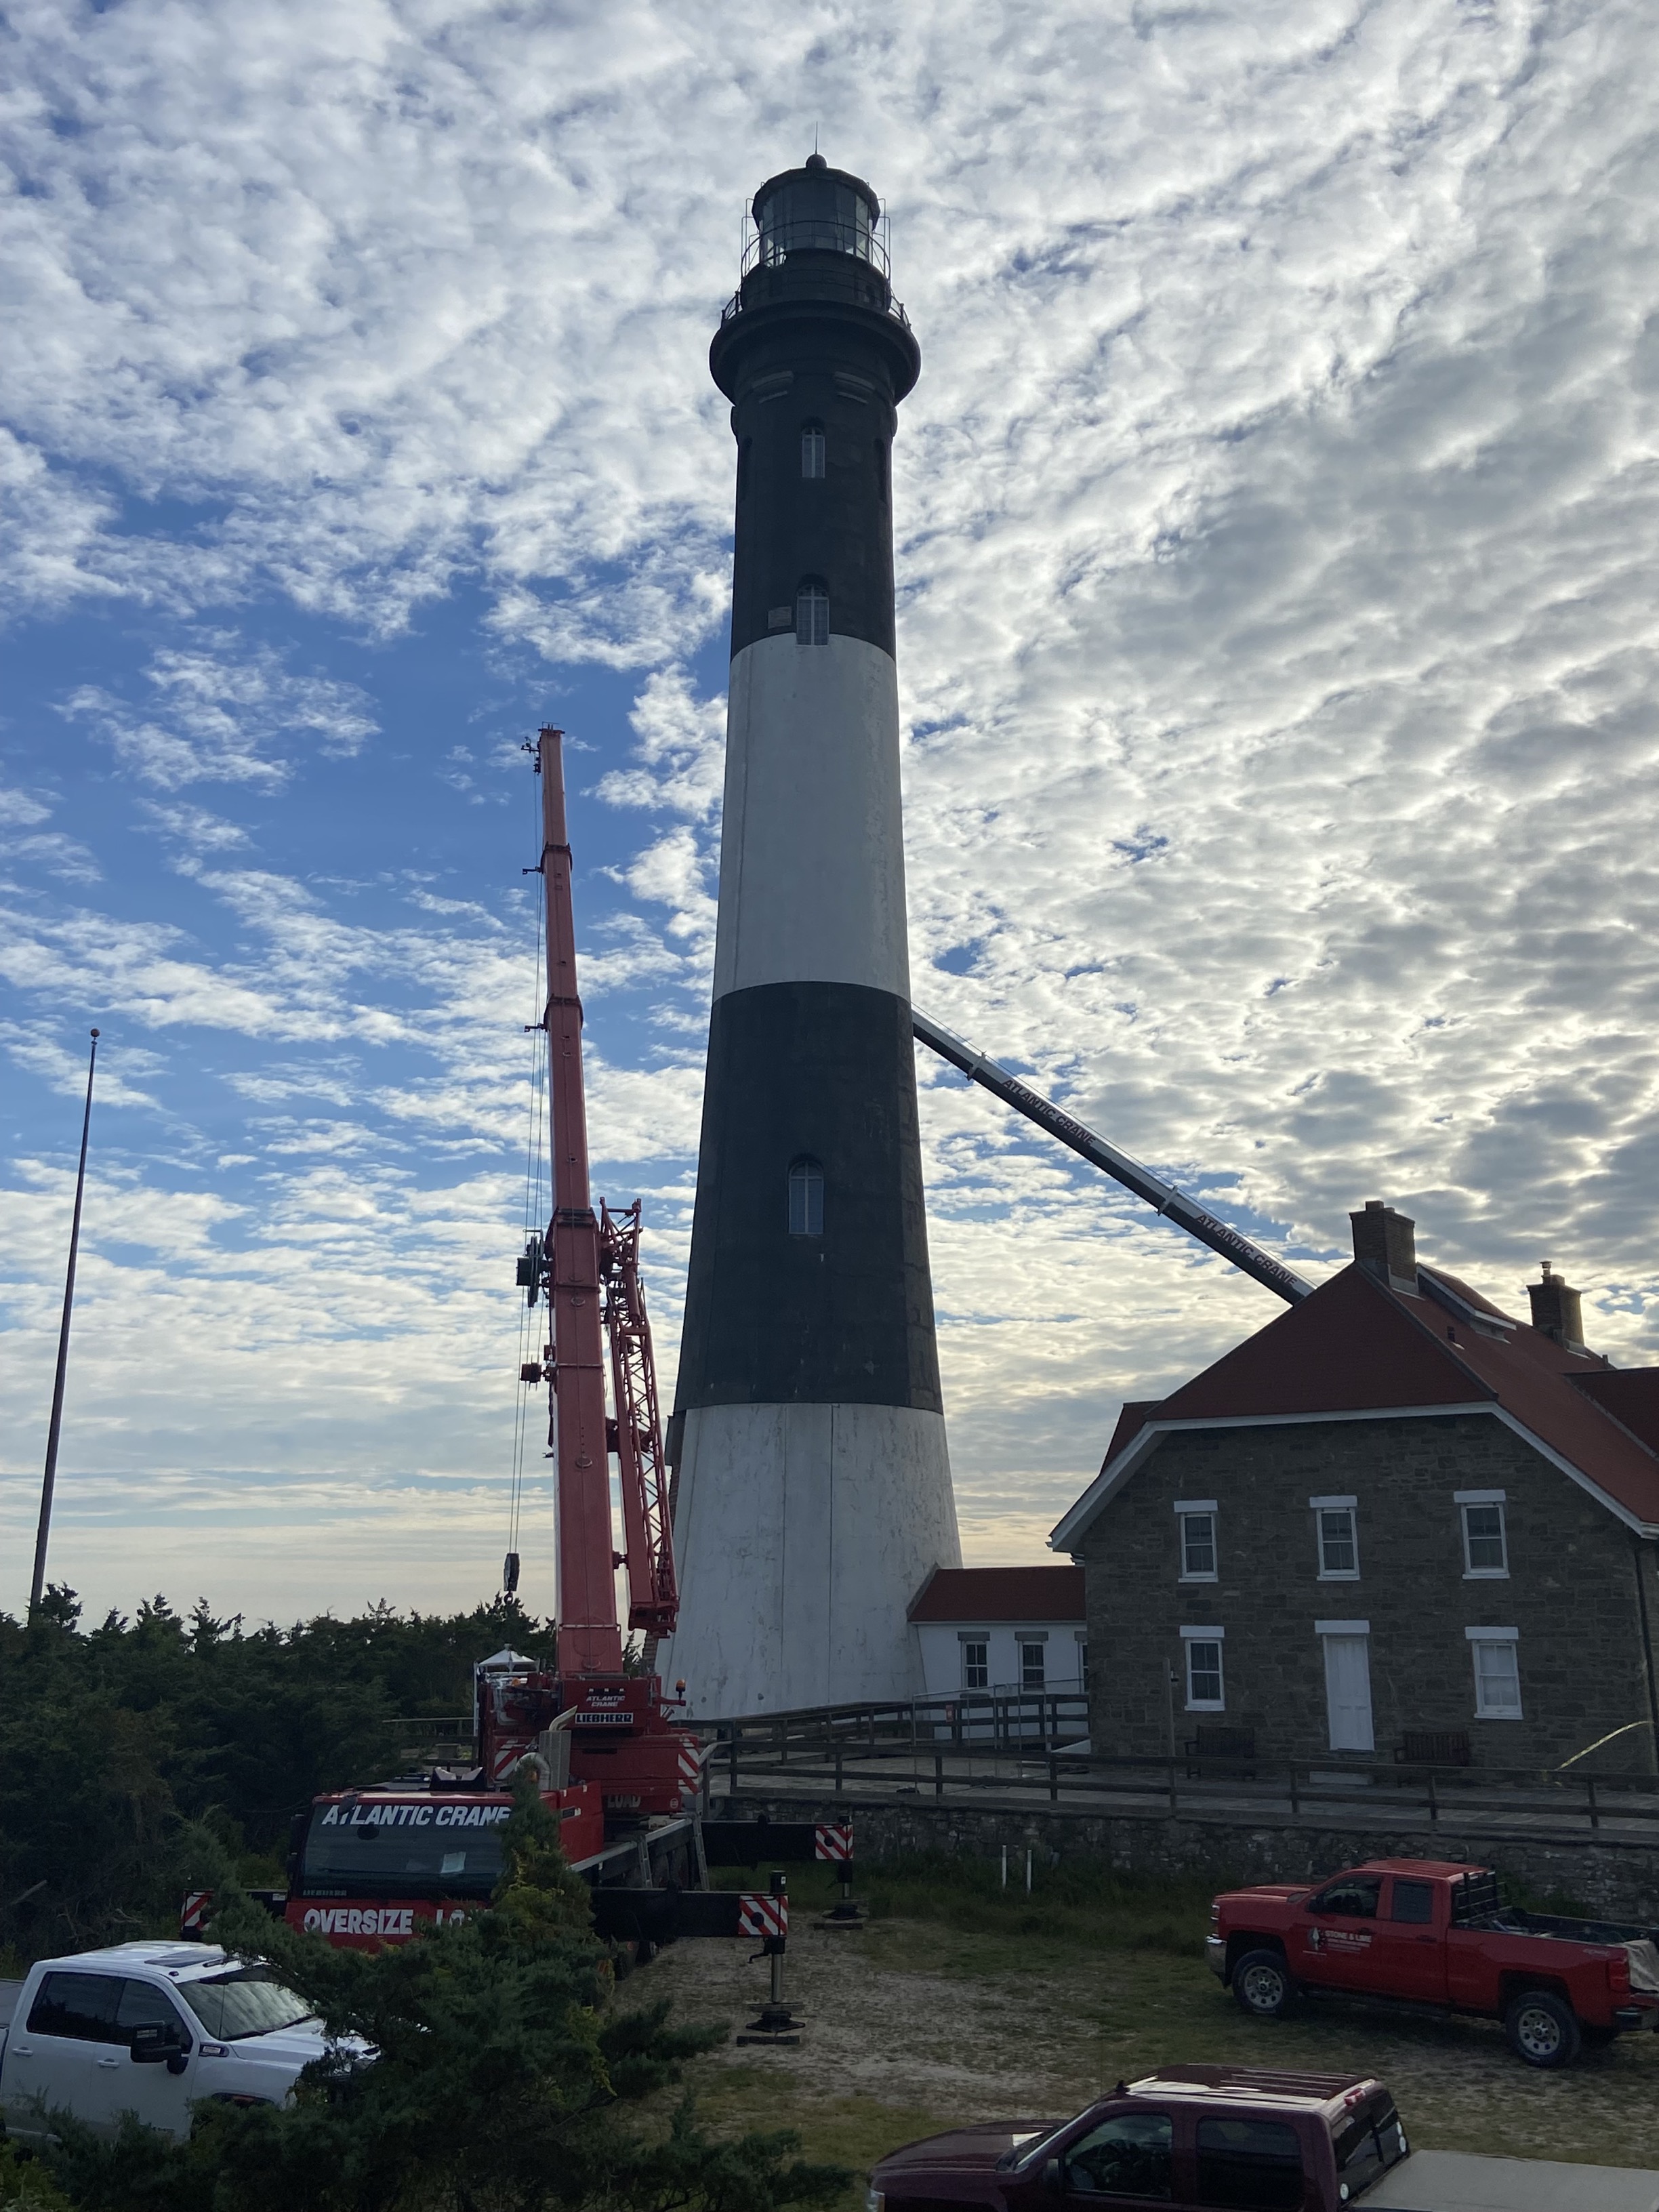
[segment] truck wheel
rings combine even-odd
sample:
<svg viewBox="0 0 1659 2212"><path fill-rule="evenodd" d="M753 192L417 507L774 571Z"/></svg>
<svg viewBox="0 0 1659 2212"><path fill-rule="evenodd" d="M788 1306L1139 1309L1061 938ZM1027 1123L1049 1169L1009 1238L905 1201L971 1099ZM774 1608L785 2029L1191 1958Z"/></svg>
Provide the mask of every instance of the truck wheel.
<svg viewBox="0 0 1659 2212"><path fill-rule="evenodd" d="M1293 1988L1285 1957L1275 1950L1258 1949L1243 1955L1232 1968L1231 1986L1235 1999L1243 2011L1254 2018L1270 2021L1282 2017L1290 2006Z"/></svg>
<svg viewBox="0 0 1659 2212"><path fill-rule="evenodd" d="M1553 1992L1535 1990L1522 1993L1512 2002L1505 2016L1504 2027L1510 2047L1523 2062L1540 2069L1558 2069L1570 2064L1578 2055L1582 2041L1579 2025L1570 2006Z"/></svg>

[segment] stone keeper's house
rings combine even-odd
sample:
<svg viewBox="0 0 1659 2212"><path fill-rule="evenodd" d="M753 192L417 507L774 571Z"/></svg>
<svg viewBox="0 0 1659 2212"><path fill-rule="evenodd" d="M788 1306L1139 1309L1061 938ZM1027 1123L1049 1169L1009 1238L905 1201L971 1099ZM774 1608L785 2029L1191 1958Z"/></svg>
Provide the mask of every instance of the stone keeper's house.
<svg viewBox="0 0 1659 2212"><path fill-rule="evenodd" d="M1085 1566L1091 1738L1098 1753L1160 1756L1200 1746L1271 1759L1419 1759L1494 1767L1552 1767L1605 1739L1591 1770L1655 1771L1659 1718L1654 1640L1659 1629L1659 1369L1617 1370L1583 1344L1579 1295L1547 1268L1530 1290L1531 1325L1514 1320L1463 1283L1416 1260L1413 1222L1376 1200L1353 1216L1354 1262L1163 1401L1126 1405L1100 1474L1049 1539Z"/></svg>

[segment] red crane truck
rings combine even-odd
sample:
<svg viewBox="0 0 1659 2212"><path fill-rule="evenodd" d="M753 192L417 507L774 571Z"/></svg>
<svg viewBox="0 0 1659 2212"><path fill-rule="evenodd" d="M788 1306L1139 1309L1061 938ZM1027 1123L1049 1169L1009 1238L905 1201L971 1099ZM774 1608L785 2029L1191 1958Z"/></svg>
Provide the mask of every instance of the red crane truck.
<svg viewBox="0 0 1659 2212"><path fill-rule="evenodd" d="M705 1890L708 1859L697 1817L702 1748L649 1665L659 1639L674 1631L678 1605L667 1479L650 1332L639 1267L641 1206L596 1214L591 1202L572 884L559 729L542 729L534 766L541 777L547 1034L553 1209L545 1235L532 1238L518 1271L532 1308L544 1297L550 1319L544 1358L521 1369L521 1382L550 1384L549 1442L556 1467L557 1626L554 1670L503 1650L475 1668L473 1761L321 1796L292 1824L287 1891L260 1893L275 1914L341 1947L406 1942L422 1923L464 1914L487 1901L501 1873L500 1834L520 1768L532 1765L545 1803L560 1818L567 1856L596 1888L596 1925L646 1948L678 1936L761 1933L766 1949L781 1949L787 1903ZM749 1865L833 1855L811 1826L747 1824L720 1823L714 1854L720 1863ZM625 1670L614 1577L626 1568L629 1628L643 1634L647 1671ZM181 1933L198 1936L210 1914L210 1893L186 1899ZM625 1550L614 1550L610 1462L617 1462ZM850 1828L836 1830L833 1856L850 1858ZM606 1414L605 1378L607 1338L614 1416Z"/></svg>
<svg viewBox="0 0 1659 2212"><path fill-rule="evenodd" d="M422 1923L463 1913L487 1899L501 1872L500 1838L518 1771L529 1763L562 1826L567 1856L597 1884L697 1886L703 1876L690 1812L699 1794L701 1749L656 1674L625 1669L614 1575L627 1567L629 1627L644 1632L649 1651L674 1625L678 1602L651 1341L639 1273L640 1209L596 1214L591 1200L572 884L560 730L542 729L534 761L541 782L546 963L545 1005L553 1210L545 1234L532 1239L518 1272L532 1307L544 1297L550 1320L544 1358L521 1370L522 1382L550 1384L549 1443L556 1469L557 1619L556 1662L551 1672L506 1650L475 1668L474 1762L320 1796L293 1826L287 1895L270 1900L289 1923L347 1947L406 1941ZM615 1551L610 1486L612 1453L620 1474L625 1552ZM616 1417L607 1415L605 1382L607 1334ZM198 1900L185 1932L200 1926L206 1900Z"/></svg>
<svg viewBox="0 0 1659 2212"><path fill-rule="evenodd" d="M1351 1869L1316 1886L1265 1885L1225 1893L1212 1900L1207 1960L1246 2012L1261 2020L1279 2017L1298 1994L1347 1993L1500 2018L1516 2055L1536 2068L1557 2068L1571 2063L1585 2040L1606 2040L1624 2031L1659 2029L1659 1931L1643 1926L1538 1914L1502 1905L1493 1870L1455 1863L1387 1858Z"/></svg>

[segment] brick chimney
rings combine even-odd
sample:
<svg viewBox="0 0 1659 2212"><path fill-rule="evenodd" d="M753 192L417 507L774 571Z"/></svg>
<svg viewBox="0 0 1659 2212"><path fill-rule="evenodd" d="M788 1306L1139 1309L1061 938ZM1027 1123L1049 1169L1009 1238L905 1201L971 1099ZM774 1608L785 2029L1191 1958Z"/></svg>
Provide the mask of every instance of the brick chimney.
<svg viewBox="0 0 1659 2212"><path fill-rule="evenodd" d="M1543 1261L1541 1282L1527 1285L1533 1327L1571 1350L1584 1350L1581 1294L1552 1270L1551 1262Z"/></svg>
<svg viewBox="0 0 1659 2212"><path fill-rule="evenodd" d="M1355 1261L1377 1279L1397 1291L1415 1295L1418 1288L1414 1241L1414 1222L1377 1199L1367 1201L1364 1209L1350 1213Z"/></svg>

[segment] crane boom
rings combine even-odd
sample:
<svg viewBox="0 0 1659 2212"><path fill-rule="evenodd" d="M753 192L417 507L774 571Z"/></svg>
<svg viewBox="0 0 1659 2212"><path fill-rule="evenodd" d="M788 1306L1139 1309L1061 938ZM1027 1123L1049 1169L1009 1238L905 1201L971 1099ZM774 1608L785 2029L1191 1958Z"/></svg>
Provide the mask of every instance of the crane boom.
<svg viewBox="0 0 1659 2212"><path fill-rule="evenodd" d="M1236 1267L1293 1305L1310 1294L1313 1286L1241 1234L1039 1094L992 1060L913 1007L912 1025L915 1035L965 1075L1135 1194Z"/></svg>
<svg viewBox="0 0 1659 2212"><path fill-rule="evenodd" d="M591 1202L571 876L562 759L562 732L544 728L537 763L542 779L543 865L546 915L547 998L544 1021L548 1042L553 1195L553 1217L544 1244L551 1337L550 1411L557 1476L558 1673L568 1686L587 1677L621 1678L623 1662L614 1580L600 1299L599 1231Z"/></svg>
<svg viewBox="0 0 1659 2212"><path fill-rule="evenodd" d="M645 1613L658 1635L673 1628L676 1599L651 1341L638 1276L639 1208L597 1218L591 1201L570 854L567 828L561 730L543 728L535 757L542 784L542 872L546 915L547 1034L553 1212L544 1237L532 1239L519 1271L532 1306L544 1286L550 1314L546 1364L521 1369L522 1380L550 1382L549 1439L556 1474L558 1588L556 1676L511 1665L493 1674L483 1731L485 1764L505 1773L532 1751L553 1765L553 1732L567 1743L570 1780L599 1786L607 1827L682 1811L697 1766L653 1667L630 1673L623 1651L614 1571L629 1566L632 1625ZM627 1553L614 1551L609 1453L616 1449L621 1465ZM604 1338L610 1321L617 1421L606 1419Z"/></svg>

